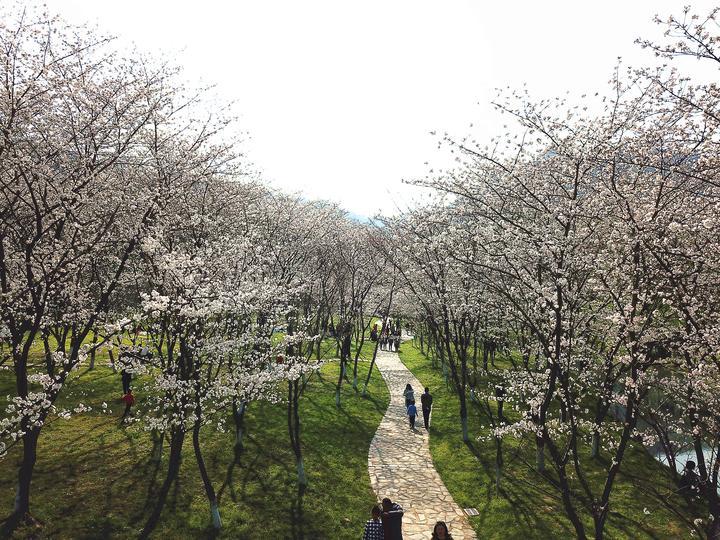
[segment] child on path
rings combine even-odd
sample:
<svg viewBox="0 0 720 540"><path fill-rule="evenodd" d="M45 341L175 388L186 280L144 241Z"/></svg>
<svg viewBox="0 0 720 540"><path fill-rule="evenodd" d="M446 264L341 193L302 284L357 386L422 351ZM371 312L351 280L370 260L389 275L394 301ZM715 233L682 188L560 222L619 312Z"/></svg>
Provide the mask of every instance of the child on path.
<svg viewBox="0 0 720 540"><path fill-rule="evenodd" d="M410 426L413 431L415 428L415 421L417 413L417 411L414 400L412 400L408 406L407 409L407 413L409 417Z"/></svg>
<svg viewBox="0 0 720 540"><path fill-rule="evenodd" d="M366 522L362 540L384 540L384 535L383 526L381 519L382 509L380 505L377 504L372 507L371 512L372 518Z"/></svg>

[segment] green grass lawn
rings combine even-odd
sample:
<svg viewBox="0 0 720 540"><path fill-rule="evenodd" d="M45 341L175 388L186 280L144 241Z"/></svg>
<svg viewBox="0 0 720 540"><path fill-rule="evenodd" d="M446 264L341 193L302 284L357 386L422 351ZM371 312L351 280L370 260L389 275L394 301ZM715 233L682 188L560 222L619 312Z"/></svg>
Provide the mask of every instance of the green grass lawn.
<svg viewBox="0 0 720 540"><path fill-rule="evenodd" d="M544 478L534 469L535 449L533 440L506 439L503 444L505 463L500 492L495 488L495 446L493 442L482 442L475 440L477 436L490 433L481 427L489 423L477 404L469 405L469 426L472 443L466 445L462 440L458 398L445 384L441 370L432 368L430 361L409 341L403 345L400 355L403 362L425 386L429 386L434 398L434 403L430 437L430 449L436 467L454 499L462 507L476 507L481 515L469 518L481 539L528 539L575 538L574 528L565 516L558 490L551 484L553 473ZM611 497L611 512L605 529L607 538L658 539L690 538L690 532L686 520L699 516L678 495L667 495L676 489L666 469L637 445L632 445L626 457ZM601 459L592 469L588 479L598 491L600 478L608 462ZM587 535L592 536L592 518L584 512ZM665 499L681 511L682 518L667 507ZM588 447L581 457L583 463L591 463ZM549 455L546 469L551 470Z"/></svg>
<svg viewBox="0 0 720 540"><path fill-rule="evenodd" d="M239 464L233 464L233 434L204 428L202 444L206 464L219 497L223 528L220 538L276 539L295 538L358 538L375 497L370 485L367 467L368 447L390 398L380 374L374 369L367 398L360 397L348 383L344 384L341 409L335 407L334 390L339 370L337 362L330 362L312 378L301 401L302 441L309 486L303 498L297 496L295 464L288 440L286 406L282 403L253 402L247 410L245 449ZM59 405L81 401L94 407L94 411L66 420L54 420L42 431L31 499L32 514L44 523L41 529L17 531L16 538L135 538L143 525L165 474L167 447L160 468L150 461L151 435L134 427L119 427L121 378L101 362L95 370L74 375L66 396ZM179 481L174 485L154 538L206 538L211 536L209 511L188 434ZM13 448L0 463L0 515L9 513L12 507L19 448ZM0 373L0 391L3 396L12 392L12 372L4 371ZM360 362L359 375L364 379L370 362ZM103 400L113 409L112 415L99 412ZM363 356L373 354L363 349Z"/></svg>

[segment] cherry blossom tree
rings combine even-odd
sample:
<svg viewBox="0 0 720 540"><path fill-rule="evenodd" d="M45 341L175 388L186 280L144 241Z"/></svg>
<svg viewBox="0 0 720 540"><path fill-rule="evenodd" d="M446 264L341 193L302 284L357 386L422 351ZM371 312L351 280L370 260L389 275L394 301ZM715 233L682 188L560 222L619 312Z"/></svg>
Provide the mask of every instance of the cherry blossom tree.
<svg viewBox="0 0 720 540"><path fill-rule="evenodd" d="M20 522L30 518L30 487L41 429L70 373L83 362L93 347L84 343L94 329L101 327L121 278L147 227L152 223L163 200L163 187L149 144L165 129L179 105L173 71L136 59L124 58L112 49L110 40L37 12L15 11L3 16L0 31L2 75L0 165L2 188L0 250L0 315L7 330L17 390L0 429L1 436L23 446L23 458L18 474L18 490L13 514L4 525L10 531ZM30 351L35 340L52 332L59 338L56 351L46 346L42 370L30 368ZM154 140L158 148L169 142Z"/></svg>

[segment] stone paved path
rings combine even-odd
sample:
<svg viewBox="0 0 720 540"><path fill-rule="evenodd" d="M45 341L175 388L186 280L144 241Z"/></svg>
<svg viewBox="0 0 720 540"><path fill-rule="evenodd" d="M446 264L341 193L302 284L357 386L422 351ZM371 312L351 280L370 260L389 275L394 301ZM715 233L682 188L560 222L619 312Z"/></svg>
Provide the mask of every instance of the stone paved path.
<svg viewBox="0 0 720 540"><path fill-rule="evenodd" d="M435 521L442 520L446 522L455 540L477 539L462 509L455 503L434 467L429 449L429 436L424 428L420 408L420 396L424 388L400 360L396 352L378 351L376 363L391 392L390 404L370 445L368 466L372 486L380 500L387 496L404 508L403 527L403 540L427 540L431 535ZM411 432L406 414L403 392L408 382L413 386L419 415L416 421L416 430Z"/></svg>

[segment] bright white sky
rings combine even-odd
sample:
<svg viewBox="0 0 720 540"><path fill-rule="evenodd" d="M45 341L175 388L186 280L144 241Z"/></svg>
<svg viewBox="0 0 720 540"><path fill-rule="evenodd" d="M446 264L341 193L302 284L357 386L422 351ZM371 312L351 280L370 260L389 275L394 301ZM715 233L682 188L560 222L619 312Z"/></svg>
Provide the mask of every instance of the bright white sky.
<svg viewBox="0 0 720 540"><path fill-rule="evenodd" d="M499 123L490 103L498 87L527 85L538 96L603 91L619 55L626 64L640 65L652 61L650 54L632 43L637 36L656 38L662 33L651 21L654 14L680 14L684 2L665 0L546 1L376 0L201 1L155 0L46 0L49 9L74 23L88 22L149 52L159 51L184 67L187 79L216 84L219 97L237 102L236 109L252 138L247 145L248 157L263 171L264 177L278 187L336 201L353 213L369 216L411 204L412 190L401 183L403 178L423 177L431 166L446 164L431 130L463 135L471 132L482 139L499 130ZM703 12L709 11L713 1L703 0L693 4Z"/></svg>

